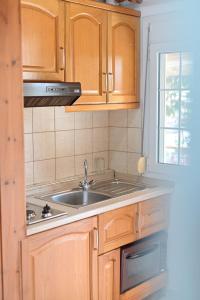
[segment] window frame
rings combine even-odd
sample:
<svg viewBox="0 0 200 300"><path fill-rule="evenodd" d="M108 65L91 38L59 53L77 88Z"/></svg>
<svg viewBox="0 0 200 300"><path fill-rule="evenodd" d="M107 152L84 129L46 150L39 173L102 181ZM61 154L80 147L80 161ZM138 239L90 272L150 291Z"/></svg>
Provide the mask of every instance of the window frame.
<svg viewBox="0 0 200 300"><path fill-rule="evenodd" d="M159 140L159 116L158 112L159 110L158 100L159 98L158 92L159 72L159 54L163 53L186 52L191 52L187 49L182 47L181 44L173 42L175 43L169 43L151 44L149 48L150 53L149 53L148 76L148 84L146 108L147 113L145 120L145 142L144 144L145 148L145 152L147 155L147 170L146 175L150 177L157 177L162 178L173 179L177 178L178 174L188 166L159 163L157 158L159 143L158 138Z"/></svg>

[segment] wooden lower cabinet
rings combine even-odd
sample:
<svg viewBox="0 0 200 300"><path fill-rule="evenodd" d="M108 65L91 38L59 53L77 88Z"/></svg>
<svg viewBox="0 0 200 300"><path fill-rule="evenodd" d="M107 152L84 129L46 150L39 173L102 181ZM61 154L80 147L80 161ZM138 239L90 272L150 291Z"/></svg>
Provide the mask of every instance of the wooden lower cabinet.
<svg viewBox="0 0 200 300"><path fill-rule="evenodd" d="M120 298L120 249L117 249L103 255L99 256L99 300L119 300Z"/></svg>
<svg viewBox="0 0 200 300"><path fill-rule="evenodd" d="M138 226L139 232L139 238L142 238L150 235L159 231L167 229L168 225L169 213L169 197L170 196L167 195L163 196L138 203L138 210L139 222Z"/></svg>
<svg viewBox="0 0 200 300"><path fill-rule="evenodd" d="M96 237L97 218L96 217L73 223L26 238L22 243L23 299L26 300L98 300L98 263Z"/></svg>
<svg viewBox="0 0 200 300"><path fill-rule="evenodd" d="M104 253L122 246L136 240L137 230L137 205L131 205L125 207L114 210L100 215L98 219L99 227L99 254Z"/></svg>
<svg viewBox="0 0 200 300"><path fill-rule="evenodd" d="M97 217L93 217L30 236L22 241L22 274L23 300L141 300L162 288L166 286L166 274L162 274L120 295L120 247L164 229L167 230L168 220L169 196L162 196L101 214Z"/></svg>

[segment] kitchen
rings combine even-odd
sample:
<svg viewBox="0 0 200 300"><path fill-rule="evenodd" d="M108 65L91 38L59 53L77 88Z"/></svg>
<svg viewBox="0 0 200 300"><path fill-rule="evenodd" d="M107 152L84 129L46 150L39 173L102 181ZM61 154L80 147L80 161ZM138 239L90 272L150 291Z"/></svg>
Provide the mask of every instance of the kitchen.
<svg viewBox="0 0 200 300"><path fill-rule="evenodd" d="M171 5L172 1L161 5L158 1L136 1L111 4L88 0L83 1L75 0L23 0L20 4L7 1L1 6L2 37L7 37L1 51L4 61L1 76L1 137L2 141L1 158L1 278L0 291L3 299L32 299L43 300L82 299L105 300L164 299L168 281L167 250L167 234L169 226L171 195L174 189L171 180L174 166L187 166L189 161L190 132L187 126L190 91L189 81L191 61L188 51L182 52L177 46L177 32L173 29L174 23L169 23L175 16L178 5ZM155 124L157 118L156 97L159 102L159 125ZM159 142L159 153L155 150L157 138ZM154 134L158 125L159 137ZM182 104L177 106L179 100Z"/></svg>

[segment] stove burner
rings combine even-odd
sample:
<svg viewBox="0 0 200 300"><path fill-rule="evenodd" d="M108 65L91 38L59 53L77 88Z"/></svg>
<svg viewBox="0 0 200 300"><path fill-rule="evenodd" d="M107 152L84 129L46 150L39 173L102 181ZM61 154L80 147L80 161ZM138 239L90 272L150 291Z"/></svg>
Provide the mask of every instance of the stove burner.
<svg viewBox="0 0 200 300"><path fill-rule="evenodd" d="M46 203L47 204L43 207L42 214L42 218L47 218L52 216L51 207Z"/></svg>
<svg viewBox="0 0 200 300"><path fill-rule="evenodd" d="M35 211L30 209L27 209L26 212L27 220L29 221L35 217L36 215Z"/></svg>
<svg viewBox="0 0 200 300"><path fill-rule="evenodd" d="M52 208L47 204L43 207L32 203L27 203L27 208L26 212L27 222L28 225L34 224L45 220L57 217L57 216L66 215L66 212L65 212Z"/></svg>

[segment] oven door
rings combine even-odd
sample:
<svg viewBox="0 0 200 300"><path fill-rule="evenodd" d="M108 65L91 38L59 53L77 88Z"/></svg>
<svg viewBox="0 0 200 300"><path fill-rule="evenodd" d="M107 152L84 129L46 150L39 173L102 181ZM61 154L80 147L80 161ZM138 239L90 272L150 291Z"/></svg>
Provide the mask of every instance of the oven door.
<svg viewBox="0 0 200 300"><path fill-rule="evenodd" d="M127 290L132 288L153 277L159 274L162 270L162 259L163 261L162 252L162 240L158 236L139 241L130 245L126 247L122 248L121 255L121 294Z"/></svg>

